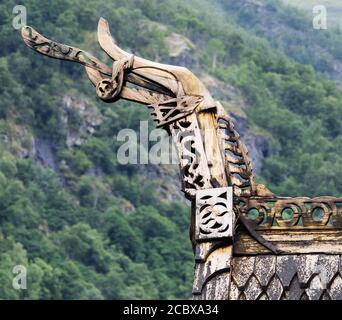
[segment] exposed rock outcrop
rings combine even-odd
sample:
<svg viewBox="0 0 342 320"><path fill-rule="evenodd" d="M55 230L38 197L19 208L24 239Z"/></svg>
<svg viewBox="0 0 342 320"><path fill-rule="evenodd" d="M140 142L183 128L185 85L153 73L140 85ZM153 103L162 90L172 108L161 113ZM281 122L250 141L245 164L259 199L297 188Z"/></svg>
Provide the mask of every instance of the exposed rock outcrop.
<svg viewBox="0 0 342 320"><path fill-rule="evenodd" d="M10 121L4 124L2 133L0 131L0 143L1 149L9 152L15 156L21 159L32 157L34 153L34 140L32 132L26 126L22 125L16 124Z"/></svg>
<svg viewBox="0 0 342 320"><path fill-rule="evenodd" d="M242 140L246 145L249 152L249 156L252 162L254 174L259 175L261 172L264 160L269 152L269 145L265 137L252 131L247 121L245 110L248 109L248 105L240 90L209 75L206 74L200 77L214 97L221 102L230 115L234 120L235 127L240 135Z"/></svg>
<svg viewBox="0 0 342 320"><path fill-rule="evenodd" d="M52 142L51 141L47 139L35 138L34 141L34 149L33 147L34 155L34 159L45 168L49 168L56 172L58 172L58 166L55 160L55 159Z"/></svg>
<svg viewBox="0 0 342 320"><path fill-rule="evenodd" d="M183 66L188 68L193 69L195 61L193 53L195 46L190 40L182 35L176 33L172 33L165 39L165 43L169 53L169 57L167 58L165 62L170 64Z"/></svg>
<svg viewBox="0 0 342 320"><path fill-rule="evenodd" d="M250 129L246 119L234 113L230 113L234 119L235 127L239 133L243 142L244 142L248 150L249 157L252 163L253 168L253 172L255 175L259 175L262 169L263 163L269 152L269 145L266 138L264 136L253 133Z"/></svg>
<svg viewBox="0 0 342 320"><path fill-rule="evenodd" d="M66 141L68 148L75 146L79 146L90 136L94 133L96 128L102 123L102 119L101 115L97 109L89 105L86 100L79 97L66 96L63 97L63 104L64 114L62 120L62 122L66 124L68 128L68 131Z"/></svg>

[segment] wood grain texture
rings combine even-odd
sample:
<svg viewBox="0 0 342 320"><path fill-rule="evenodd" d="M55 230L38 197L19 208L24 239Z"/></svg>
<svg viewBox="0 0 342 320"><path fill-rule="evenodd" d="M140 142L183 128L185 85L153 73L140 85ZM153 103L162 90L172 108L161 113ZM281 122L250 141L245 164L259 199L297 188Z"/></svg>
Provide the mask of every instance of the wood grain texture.
<svg viewBox="0 0 342 320"><path fill-rule="evenodd" d="M274 245L285 253L291 254L306 253L321 253L342 254L342 231L336 230L315 230L311 229L306 231L289 229L279 230L272 229L258 232L266 241ZM267 254L272 253L267 248L263 246L254 239L247 232L240 231L235 237L234 250L234 254L239 255L244 255Z"/></svg>

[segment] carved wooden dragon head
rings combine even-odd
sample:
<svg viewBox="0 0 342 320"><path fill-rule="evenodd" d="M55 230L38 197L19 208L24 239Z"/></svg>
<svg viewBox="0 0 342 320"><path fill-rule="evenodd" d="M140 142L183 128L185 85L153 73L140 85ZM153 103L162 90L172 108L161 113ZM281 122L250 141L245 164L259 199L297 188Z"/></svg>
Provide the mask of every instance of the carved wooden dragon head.
<svg viewBox="0 0 342 320"><path fill-rule="evenodd" d="M42 36L30 26L22 27L22 37L29 47L39 53L53 58L72 61L84 65L88 76L96 88L96 93L103 101L108 103L123 99L147 105L151 108L157 126L162 127L170 133L178 150L183 190L189 199L194 200L198 191L229 187L233 188L234 212L244 218L248 217L252 209L258 214L252 222L257 229L270 228L277 226L297 226L303 224L303 227L326 227L332 215L339 225L339 212L336 205L342 201L331 197L323 197L314 199L277 197L264 186L254 183L251 165L246 148L235 129L233 123L219 102L214 100L201 81L187 68L153 62L130 54L118 47L110 33L108 23L105 19L101 18L98 24L98 40L102 48L113 61L113 65L109 67L87 52L80 49L52 41ZM311 214L317 209L323 210L324 218L315 222ZM284 220L283 213L286 209L292 211L292 217ZM233 217L228 235L233 236Z"/></svg>
<svg viewBox="0 0 342 320"><path fill-rule="evenodd" d="M87 52L80 49L52 41L42 36L30 26L22 27L22 36L27 46L39 53L53 58L72 61L84 65L89 78L96 88L97 95L105 102L114 102L119 99L124 99L147 105L153 109L152 114L158 126L167 129L170 133L185 124L184 119L194 113L198 114L199 130L198 134L204 139L204 146L199 146L198 152L204 151L206 158L206 163L199 161L199 165L195 172L190 172L187 181L194 180L189 186L184 186L184 190L193 195L192 190L221 186L236 186L235 194L240 196L245 195L251 195L256 188L253 183L252 169L247 156L247 150L240 140L229 117L224 111L219 102L215 101L201 81L187 68L153 62L130 54L118 47L110 33L108 23L105 19L101 18L98 24L98 39L101 47L113 61L113 66L109 67ZM225 150L227 154L222 158L222 154ZM180 120L184 121L176 124Z"/></svg>

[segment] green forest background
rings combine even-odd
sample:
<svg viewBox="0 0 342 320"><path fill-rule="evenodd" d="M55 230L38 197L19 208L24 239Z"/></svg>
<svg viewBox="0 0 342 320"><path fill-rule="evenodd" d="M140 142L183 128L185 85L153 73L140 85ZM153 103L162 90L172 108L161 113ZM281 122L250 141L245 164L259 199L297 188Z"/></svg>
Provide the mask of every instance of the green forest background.
<svg viewBox="0 0 342 320"><path fill-rule="evenodd" d="M139 121L150 118L147 108L125 102L106 105L97 100L83 69L80 65L52 60L38 55L26 48L20 37L20 33L12 27L13 9L18 1L2 0L0 7L0 299L190 299L193 274L193 253L188 239L189 207L177 192L179 184L175 166L135 165L124 166L117 163L116 152L119 145L115 138L121 128L139 129ZM57 0L46 2L31 0L25 2L29 24L50 39L82 48L105 60L105 56L97 44L96 29L99 17L103 16L110 22L112 33L120 46L138 55L154 60L185 65L197 74L238 121L247 141L263 141L263 153L258 162L257 179L279 195L294 196L342 195L342 108L341 83L342 33L339 29L313 30L310 15L276 0L211 0ZM28 267L27 290L16 291L12 288L13 267L19 264ZM180 40L188 49L176 51Z"/></svg>

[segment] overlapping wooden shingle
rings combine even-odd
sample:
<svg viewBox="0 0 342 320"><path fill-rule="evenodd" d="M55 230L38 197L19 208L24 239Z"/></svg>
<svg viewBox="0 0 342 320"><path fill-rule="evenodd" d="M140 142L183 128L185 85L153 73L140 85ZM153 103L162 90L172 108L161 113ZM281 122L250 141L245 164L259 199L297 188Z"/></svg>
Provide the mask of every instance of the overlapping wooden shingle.
<svg viewBox="0 0 342 320"><path fill-rule="evenodd" d="M341 258L339 255L317 254L305 254L301 255L266 255L237 257L233 258L232 277L230 288L229 299L234 300L260 300L342 300L342 293Z"/></svg>

